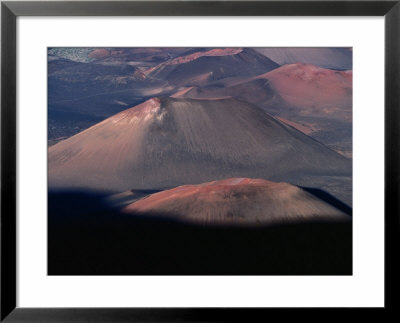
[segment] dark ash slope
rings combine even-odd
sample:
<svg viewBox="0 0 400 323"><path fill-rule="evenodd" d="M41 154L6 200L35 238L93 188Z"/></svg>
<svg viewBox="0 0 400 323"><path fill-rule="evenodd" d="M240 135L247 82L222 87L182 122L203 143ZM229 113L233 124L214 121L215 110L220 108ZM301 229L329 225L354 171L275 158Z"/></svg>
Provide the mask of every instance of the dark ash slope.
<svg viewBox="0 0 400 323"><path fill-rule="evenodd" d="M122 112L72 137L49 148L49 188L87 188L122 192L129 189L154 189L175 187L184 184L194 184L226 178L237 177L261 178L292 183L305 186L312 186L310 182L302 182L301 178L316 176L346 176L351 174L351 161L345 158L295 129L280 122L253 105L234 99L212 100L202 100L164 98L149 100L142 104Z"/></svg>

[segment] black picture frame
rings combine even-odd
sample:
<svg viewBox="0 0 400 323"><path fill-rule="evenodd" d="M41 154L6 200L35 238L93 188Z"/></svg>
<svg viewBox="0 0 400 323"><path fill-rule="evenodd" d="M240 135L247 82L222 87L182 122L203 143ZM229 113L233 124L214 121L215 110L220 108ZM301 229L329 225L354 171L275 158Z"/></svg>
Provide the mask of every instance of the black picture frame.
<svg viewBox="0 0 400 323"><path fill-rule="evenodd" d="M60 309L40 308L16 308L16 273L16 154L16 20L18 16L219 16L384 16L385 20L385 307L381 309L368 309L363 311L372 319L396 310L397 304L395 293L398 289L399 227L399 157L400 63L400 0L392 1L379 1L86 1L72 2L42 1L5 1L1 3L1 305L1 322L157 322L176 321L180 322L229 321L251 322L270 314L264 311L273 311L279 315L298 313L305 314L306 309L251 309L203 308L199 309L175 308L95 308L64 308ZM313 309L317 317L324 311L323 315L342 317L334 309Z"/></svg>

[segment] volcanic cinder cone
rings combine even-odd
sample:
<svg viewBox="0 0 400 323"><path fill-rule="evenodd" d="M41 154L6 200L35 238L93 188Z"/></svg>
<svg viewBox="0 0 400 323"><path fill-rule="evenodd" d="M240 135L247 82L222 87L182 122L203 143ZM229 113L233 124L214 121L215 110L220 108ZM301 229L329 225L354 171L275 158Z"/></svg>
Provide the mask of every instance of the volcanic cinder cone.
<svg viewBox="0 0 400 323"><path fill-rule="evenodd" d="M313 139L273 118L260 109L250 104L235 99L203 100L168 98L154 98L142 104L119 113L84 131L49 148L49 188L86 188L119 192L131 189L161 189L174 187L185 184L194 184L231 177L241 177L260 178L297 183L294 179L304 176L347 176L351 174L351 161L336 153Z"/></svg>
<svg viewBox="0 0 400 323"><path fill-rule="evenodd" d="M308 64L288 64L264 74L245 78L233 78L212 83L202 87L189 87L181 88L172 96L181 98L206 99L232 97L254 104L288 124L320 141L346 156L351 156L352 146L352 70L340 71L321 68L317 66Z"/></svg>
<svg viewBox="0 0 400 323"><path fill-rule="evenodd" d="M179 91L174 96L181 97L202 99L231 96L252 103L265 109L265 111L279 115L294 115L300 117L309 116L330 119L335 119L350 122L352 114L352 71L338 71L322 68L308 64L288 64L275 69L267 73L247 78L233 79L225 82L226 84L215 83L204 87L194 87Z"/></svg>
<svg viewBox="0 0 400 323"><path fill-rule="evenodd" d="M145 71L145 74L152 78L167 80L170 83L177 85L198 85L205 84L210 81L218 80L229 77L248 76L254 76L258 74L262 71L265 73L279 67L279 65L251 48L225 48L223 49L211 49L207 51L201 51L193 53L189 55L178 57L160 64Z"/></svg>
<svg viewBox="0 0 400 323"><path fill-rule="evenodd" d="M344 120L351 120L352 94L352 71L338 71L320 68L316 66L307 64L290 64L265 74L258 76L257 78L264 78L269 80L273 89L278 92L287 104L302 110L303 114L309 114L313 116L323 116L333 118L338 118Z"/></svg>
<svg viewBox="0 0 400 323"><path fill-rule="evenodd" d="M198 185L187 185L153 194L124 207L123 212L136 215L166 217L199 223L210 224L271 224L304 221L327 220L349 220L350 216L302 189L296 186L285 183L278 183L260 179L233 178L224 180L215 181Z"/></svg>

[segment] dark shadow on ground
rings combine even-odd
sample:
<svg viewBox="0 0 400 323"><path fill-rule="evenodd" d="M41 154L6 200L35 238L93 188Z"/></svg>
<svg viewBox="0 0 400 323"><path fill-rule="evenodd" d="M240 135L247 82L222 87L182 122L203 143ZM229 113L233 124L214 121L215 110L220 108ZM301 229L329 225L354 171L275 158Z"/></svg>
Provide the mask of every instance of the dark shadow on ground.
<svg viewBox="0 0 400 323"><path fill-rule="evenodd" d="M314 188L305 187L301 187L301 188L315 196L329 204L340 210L346 214L350 216L352 215L352 208L339 200L330 194L320 189Z"/></svg>
<svg viewBox="0 0 400 323"><path fill-rule="evenodd" d="M352 224L350 220L346 222L306 223L253 228L249 227L208 227L176 222L160 218L149 218L122 214L108 206L104 201L104 196L79 192L50 193L48 205L48 275L55 275L352 275Z"/></svg>

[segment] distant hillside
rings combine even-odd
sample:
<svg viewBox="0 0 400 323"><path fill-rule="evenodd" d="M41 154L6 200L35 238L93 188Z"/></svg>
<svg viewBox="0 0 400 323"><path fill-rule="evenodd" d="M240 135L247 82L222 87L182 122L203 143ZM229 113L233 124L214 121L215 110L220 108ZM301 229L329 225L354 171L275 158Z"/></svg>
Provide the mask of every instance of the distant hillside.
<svg viewBox="0 0 400 323"><path fill-rule="evenodd" d="M298 63L313 64L325 68L341 70L347 70L352 69L352 52L351 48L345 48L305 47L266 47L264 48L260 47L254 49L256 50L277 63L281 65L288 64Z"/></svg>

